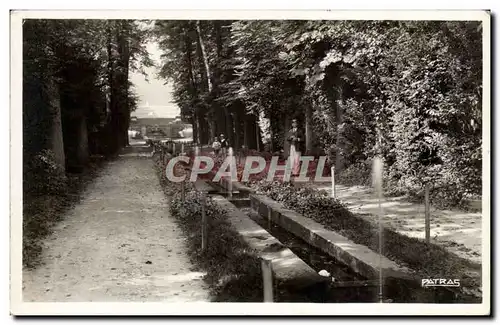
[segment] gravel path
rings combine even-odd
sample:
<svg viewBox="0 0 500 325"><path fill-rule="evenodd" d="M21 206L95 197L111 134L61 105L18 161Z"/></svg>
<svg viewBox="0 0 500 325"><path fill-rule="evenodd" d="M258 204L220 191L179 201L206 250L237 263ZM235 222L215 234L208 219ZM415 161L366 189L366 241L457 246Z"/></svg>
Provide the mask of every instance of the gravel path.
<svg viewBox="0 0 500 325"><path fill-rule="evenodd" d="M122 158L110 163L95 182L89 186L81 201L56 227L53 234L44 243L42 258L43 264L34 270L24 270L23 275L23 300L27 302L122 301L159 301L174 302L209 301L208 289L202 279L204 274L195 271L187 258L183 235L168 214L168 206L154 170L152 159L142 158Z"/></svg>

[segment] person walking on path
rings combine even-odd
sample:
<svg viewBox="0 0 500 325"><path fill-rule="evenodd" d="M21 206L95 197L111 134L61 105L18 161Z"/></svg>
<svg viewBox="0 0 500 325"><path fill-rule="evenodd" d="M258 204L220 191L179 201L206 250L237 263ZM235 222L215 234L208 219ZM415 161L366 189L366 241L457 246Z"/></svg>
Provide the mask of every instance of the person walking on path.
<svg viewBox="0 0 500 325"><path fill-rule="evenodd" d="M218 157L221 147L221 143L217 137L215 137L214 140L213 144L212 142L212 147L214 151L215 155L217 155Z"/></svg>
<svg viewBox="0 0 500 325"><path fill-rule="evenodd" d="M227 151L229 147L229 145L228 141L223 134L220 135L220 140L222 152L222 153L225 157L227 155Z"/></svg>
<svg viewBox="0 0 500 325"><path fill-rule="evenodd" d="M300 145L303 140L303 136L302 133L298 127L297 119L292 119L292 128L288 131L287 139L290 144L290 157L292 165L292 176L298 176L300 171Z"/></svg>
<svg viewBox="0 0 500 325"><path fill-rule="evenodd" d="M171 149L167 149L163 157L163 162L165 166L167 165L170 160L174 157L173 152Z"/></svg>

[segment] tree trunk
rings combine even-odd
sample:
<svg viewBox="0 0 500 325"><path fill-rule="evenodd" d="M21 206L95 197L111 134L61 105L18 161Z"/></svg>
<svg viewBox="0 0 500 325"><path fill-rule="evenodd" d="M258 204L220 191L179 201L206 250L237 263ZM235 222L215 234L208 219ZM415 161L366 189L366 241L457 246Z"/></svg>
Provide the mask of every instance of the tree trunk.
<svg viewBox="0 0 500 325"><path fill-rule="evenodd" d="M65 108L65 113L62 117L62 121L64 142L64 150L66 161L66 171L80 173L88 162L89 154L89 147L86 117L82 109L69 110L68 108Z"/></svg>
<svg viewBox="0 0 500 325"><path fill-rule="evenodd" d="M130 113L128 95L128 87L129 89L128 78L129 50L128 45L128 26L126 21L120 21L119 28L116 29L116 35L118 55L117 60L117 68L115 71L117 76L116 81L116 85L119 90L117 93L118 97L118 104L115 108L119 118L117 127L118 144L120 149L126 146L128 142L128 126L130 118Z"/></svg>
<svg viewBox="0 0 500 325"><path fill-rule="evenodd" d="M206 133L206 129L204 121L204 116L200 114L197 114L197 125L198 129L199 143L202 144L200 145L207 144L205 133Z"/></svg>
<svg viewBox="0 0 500 325"><path fill-rule="evenodd" d="M338 102L337 105L336 109L337 115L337 125L336 146L336 160L335 164L336 174L340 173L343 169L343 166L344 160L342 156L343 148L343 138L342 132L343 114L341 106Z"/></svg>
<svg viewBox="0 0 500 325"><path fill-rule="evenodd" d="M306 104L305 117L305 151L306 155L312 154L311 153L313 149L313 147L312 149L313 141L312 120L312 105L308 104Z"/></svg>
<svg viewBox="0 0 500 325"><path fill-rule="evenodd" d="M275 146L274 143L274 134L273 130L272 121L273 120L269 119L270 123L269 132L270 139L269 144L269 150L272 154L274 151Z"/></svg>
<svg viewBox="0 0 500 325"><path fill-rule="evenodd" d="M289 116L287 115L286 114L285 118L283 138L283 143L284 157L287 158L289 157L290 149L290 143L286 140L287 134L291 127L291 120Z"/></svg>
<svg viewBox="0 0 500 325"><path fill-rule="evenodd" d="M128 82L129 78L130 60L130 47L129 34L127 29L127 34L125 35L124 44L124 54L123 52L124 60L125 75L124 78L126 83L125 87L126 87L125 91L126 107L125 109L126 113L125 123L124 127L125 131L125 147L130 145L129 141L128 132L130 125L131 109L129 103L129 86Z"/></svg>
<svg viewBox="0 0 500 325"><path fill-rule="evenodd" d="M188 71L189 82L192 88L192 92L195 98L196 96L197 98L197 92L195 78L193 70L192 53L191 45L192 47L191 39L187 35L184 40L186 61L187 65Z"/></svg>
<svg viewBox="0 0 500 325"><path fill-rule="evenodd" d="M247 150L249 147L249 134L248 130L249 126L248 119L248 115L245 114L243 117L243 143Z"/></svg>
<svg viewBox="0 0 500 325"><path fill-rule="evenodd" d="M259 123L259 119L260 120L257 115L256 117L255 128L255 132L256 138L255 136L256 142L256 150L260 152L262 149L262 142L261 131Z"/></svg>
<svg viewBox="0 0 500 325"><path fill-rule="evenodd" d="M191 120L193 131L193 140L195 143L200 144L199 134L198 129L198 123L196 114L194 113L192 118Z"/></svg>
<svg viewBox="0 0 500 325"><path fill-rule="evenodd" d="M224 108L225 122L225 130L224 132L229 143L232 147L235 144L234 139L235 138L233 128L234 128L232 115L228 108L226 107Z"/></svg>
<svg viewBox="0 0 500 325"><path fill-rule="evenodd" d="M252 114L251 114L247 117L249 117L249 133L250 137L249 138L249 149L253 149L257 150L258 148L258 139L259 137L257 132L258 128L256 116Z"/></svg>
<svg viewBox="0 0 500 325"><path fill-rule="evenodd" d="M277 147L276 145L275 136L276 120L273 115L273 109L270 109L272 110L266 112L265 117L269 122L268 130L269 136L268 150L273 154Z"/></svg>
<svg viewBox="0 0 500 325"><path fill-rule="evenodd" d="M257 131L255 115L251 114L245 114L244 117L244 124L243 128L244 134L244 141L243 141L247 149L257 149L257 134L256 129Z"/></svg>
<svg viewBox="0 0 500 325"><path fill-rule="evenodd" d="M49 149L54 153L55 160L62 174L65 170L65 160L64 145L62 123L61 110L61 106L58 85L49 80L50 84L48 88L50 92L50 104L49 108L52 119L51 124L48 145Z"/></svg>
<svg viewBox="0 0 500 325"><path fill-rule="evenodd" d="M211 108L205 116L205 121L207 129L207 139L209 143L211 143L216 135L217 131L217 128L215 114L213 110Z"/></svg>
<svg viewBox="0 0 500 325"><path fill-rule="evenodd" d="M202 59L206 76L207 87L209 94L212 90L212 86L211 79L210 70L208 62L208 58L206 52L201 33L201 26L200 28L201 23L198 19L196 22L196 29L198 40L199 47L201 52Z"/></svg>
<svg viewBox="0 0 500 325"><path fill-rule="evenodd" d="M193 69L192 46L192 41L190 37L186 34L184 41L185 49L185 58L187 63L189 83L191 87L191 94L194 99L198 100L199 98L198 91L196 87L196 80ZM199 109L196 105L192 110L192 116L191 120L193 129L193 141L197 143L197 144L201 144L201 133L198 114L200 114Z"/></svg>
<svg viewBox="0 0 500 325"><path fill-rule="evenodd" d="M221 108L218 104L214 104L214 110L216 114L216 134L218 137L221 133L223 134L227 137L227 125L226 127L227 122L226 117L225 110Z"/></svg>
<svg viewBox="0 0 500 325"><path fill-rule="evenodd" d="M118 150L118 144L117 137L118 137L116 125L117 125L116 118L116 109L118 97L117 95L115 71L114 63L115 61L115 57L113 53L113 34L114 22L109 20L108 24L108 28L107 53L108 57L107 72L107 81L109 88L109 112L106 112L109 114L105 133L106 137L106 155L114 155Z"/></svg>
<svg viewBox="0 0 500 325"><path fill-rule="evenodd" d="M234 137L233 142L232 144L235 149L239 149L240 148L242 143L241 140L240 133L241 135L241 128L240 124L241 124L239 113L236 111L235 113L234 111L232 115L233 117Z"/></svg>
<svg viewBox="0 0 500 325"><path fill-rule="evenodd" d="M212 87L210 71L208 59L204 43L202 38L201 25L200 21L196 21L196 27L195 29L197 37L197 50L200 64L202 72L202 82L206 88L209 95L212 91ZM206 120L206 116L207 112L199 113L199 129L200 137L201 141L205 144L209 142L211 136L215 131L211 120L210 122ZM208 115L209 119L212 107L209 111Z"/></svg>
<svg viewBox="0 0 500 325"><path fill-rule="evenodd" d="M212 72L213 82L213 92L214 98L218 98L220 95L220 86L222 74L222 56L223 42L222 33L221 22L216 20L213 23L215 35L215 44L216 54L215 67ZM214 101L212 106L216 114L217 122L217 135L223 133L228 141L230 141L232 130L230 130L230 116L228 113L227 107L222 108L217 101Z"/></svg>
<svg viewBox="0 0 500 325"><path fill-rule="evenodd" d="M333 111L335 112L336 132L335 159L336 176L343 170L344 164L344 160L342 156L343 148L343 132L342 128L343 120L343 114L341 105L342 99L342 82L340 78L340 67L337 65L330 65L325 72L325 77L323 86Z"/></svg>
<svg viewBox="0 0 500 325"><path fill-rule="evenodd" d="M77 151L76 153L78 166L84 166L88 163L89 159L88 133L86 120L86 116L80 116L75 122L77 129Z"/></svg>

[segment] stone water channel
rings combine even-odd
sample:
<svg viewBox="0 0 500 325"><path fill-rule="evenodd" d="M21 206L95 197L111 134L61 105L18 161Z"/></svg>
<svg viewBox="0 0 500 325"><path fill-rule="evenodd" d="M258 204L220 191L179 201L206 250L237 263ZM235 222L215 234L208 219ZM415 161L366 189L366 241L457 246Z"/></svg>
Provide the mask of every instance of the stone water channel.
<svg viewBox="0 0 500 325"><path fill-rule="evenodd" d="M318 302L331 303L375 303L379 302L388 303L478 303L477 299L466 297L460 297L454 292L445 288L423 288L417 283L393 277L384 278L384 282L382 300L379 296L379 285L378 278L366 278L357 273L349 266L342 263L323 251L315 247L276 224L270 222L256 211L250 207L249 193L244 191L235 191L230 195L224 187L217 183L209 182L208 184L220 195L224 196L242 212L288 248L314 270L318 272L325 269L334 280L327 284L315 298Z"/></svg>

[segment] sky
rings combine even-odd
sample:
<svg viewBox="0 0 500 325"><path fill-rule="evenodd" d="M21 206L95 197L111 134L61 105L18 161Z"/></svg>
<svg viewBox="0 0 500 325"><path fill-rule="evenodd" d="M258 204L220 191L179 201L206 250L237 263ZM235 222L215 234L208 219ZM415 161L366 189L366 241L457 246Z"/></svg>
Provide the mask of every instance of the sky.
<svg viewBox="0 0 500 325"><path fill-rule="evenodd" d="M175 117L179 115L180 111L177 105L173 103L172 94L172 85L164 85L164 80L156 79L157 69L153 67L145 69L148 75L148 80L147 82L145 76L138 72L131 73L130 78L135 85L135 89L140 98L139 107L136 111L131 114L132 116L143 117ZM161 52L155 42L151 42L146 45L152 59L156 62L154 63L160 65L160 58Z"/></svg>

